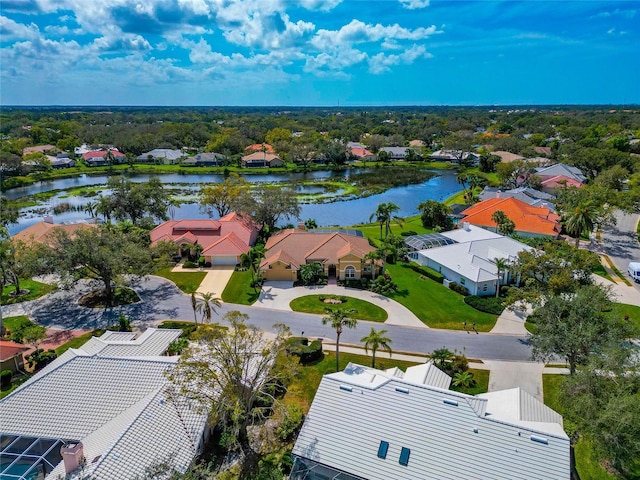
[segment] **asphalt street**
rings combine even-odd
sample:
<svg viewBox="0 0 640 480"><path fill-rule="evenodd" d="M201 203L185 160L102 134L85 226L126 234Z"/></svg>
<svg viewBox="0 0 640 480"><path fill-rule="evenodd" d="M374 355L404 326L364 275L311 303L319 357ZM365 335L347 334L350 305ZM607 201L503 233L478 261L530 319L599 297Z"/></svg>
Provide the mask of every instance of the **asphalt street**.
<svg viewBox="0 0 640 480"><path fill-rule="evenodd" d="M135 282L132 286L143 300L136 304L110 309L88 309L78 305L77 300L82 293L91 290L89 282L81 282L69 291L61 290L36 301L26 303L24 309L35 321L45 326L68 329L90 329L105 326L115 322L120 314L130 316L139 326L152 326L161 320L174 319L193 321L193 313L189 296L182 294L174 284L162 278L150 276ZM340 340L346 344L361 344L360 339L369 333L370 327L385 328L393 342L393 349L398 352L429 353L436 349L443 347L465 353L469 358L495 360L526 361L530 359L530 349L524 336L517 335L481 333L477 334L465 332L378 324L360 321L356 329L345 329ZM273 331L275 323L283 323L289 326L293 334L304 334L309 337L335 340L335 331L320 322L322 316L232 304L224 304L213 320L219 322L226 311L237 310L247 314L250 318L249 322L266 331Z"/></svg>
<svg viewBox="0 0 640 480"><path fill-rule="evenodd" d="M636 261L640 262L640 244L637 239L636 227L639 217L637 214L626 214L618 210L615 214L617 222L615 226L603 228L602 233L602 239L604 252L608 255L620 271L628 278L627 269L629 262ZM640 292L640 285L633 282L637 290Z"/></svg>

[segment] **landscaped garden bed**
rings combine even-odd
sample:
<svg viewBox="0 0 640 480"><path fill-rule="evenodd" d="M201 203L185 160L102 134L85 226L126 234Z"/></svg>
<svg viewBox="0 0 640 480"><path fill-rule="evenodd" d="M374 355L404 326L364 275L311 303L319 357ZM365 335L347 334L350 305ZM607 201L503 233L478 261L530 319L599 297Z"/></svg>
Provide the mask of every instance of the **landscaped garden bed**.
<svg viewBox="0 0 640 480"><path fill-rule="evenodd" d="M326 295L307 295L293 300L290 304L292 311L317 314L325 314L327 308L342 308L356 311L348 316L360 320L379 322L384 322L388 317L387 312L380 307L364 300L346 296Z"/></svg>
<svg viewBox="0 0 640 480"><path fill-rule="evenodd" d="M36 299L57 289L57 285L52 285L32 280L20 280L21 295L15 296L15 287L12 285L5 286L2 292L1 305L8 305L22 302Z"/></svg>

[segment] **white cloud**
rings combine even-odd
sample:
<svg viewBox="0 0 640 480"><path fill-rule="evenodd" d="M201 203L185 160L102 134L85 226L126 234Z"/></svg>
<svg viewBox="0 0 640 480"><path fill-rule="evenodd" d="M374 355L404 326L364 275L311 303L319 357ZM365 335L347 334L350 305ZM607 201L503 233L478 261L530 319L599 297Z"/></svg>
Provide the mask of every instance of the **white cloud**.
<svg viewBox="0 0 640 480"><path fill-rule="evenodd" d="M309 10L314 10L329 11L333 9L343 1L341 0L299 0L300 5Z"/></svg>
<svg viewBox="0 0 640 480"><path fill-rule="evenodd" d="M18 23L8 17L0 16L0 37L2 37L4 42L8 40L23 39L33 39L39 37L39 31L38 26L32 23L29 25Z"/></svg>
<svg viewBox="0 0 640 480"><path fill-rule="evenodd" d="M430 5L430 0L399 0L402 6L407 9L421 9L426 7Z"/></svg>
<svg viewBox="0 0 640 480"><path fill-rule="evenodd" d="M390 70L391 66L403 64L410 64L421 58L430 58L433 56L426 52L426 48L422 45L414 45L400 54L393 54L387 55L381 52L377 54L369 59L369 71L374 74L379 74Z"/></svg>

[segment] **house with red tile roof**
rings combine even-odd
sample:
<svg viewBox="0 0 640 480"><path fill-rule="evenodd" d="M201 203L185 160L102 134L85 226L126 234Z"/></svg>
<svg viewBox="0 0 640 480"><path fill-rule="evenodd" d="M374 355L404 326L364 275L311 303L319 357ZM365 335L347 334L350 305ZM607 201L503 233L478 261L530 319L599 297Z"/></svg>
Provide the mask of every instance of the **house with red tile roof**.
<svg viewBox="0 0 640 480"><path fill-rule="evenodd" d="M319 263L327 276L335 276L341 280L356 279L372 275L372 265L375 265L376 272L381 268L382 262L374 263L370 260L365 258L368 252L375 251L366 238L343 232L315 232L302 229L288 229L271 236L266 245L265 257L259 266L265 280L282 281L296 281L301 266L306 264Z"/></svg>
<svg viewBox="0 0 640 480"><path fill-rule="evenodd" d="M24 371L24 361L23 354L30 349L28 346L10 341L0 340L0 371L9 370L14 373L20 371Z"/></svg>
<svg viewBox="0 0 640 480"><path fill-rule="evenodd" d="M351 147L350 150L351 155L357 159L362 160L366 160L373 161L377 158L373 153L366 148L357 146L358 147Z"/></svg>
<svg viewBox="0 0 640 480"><path fill-rule="evenodd" d="M557 190L570 187L581 188L584 184L576 179L569 177L565 175L557 175L553 176L541 176L541 191L551 194L555 194Z"/></svg>
<svg viewBox="0 0 640 480"><path fill-rule="evenodd" d="M53 247L56 232L65 231L72 239L78 230L94 228L98 228L97 224L84 222L65 224L54 224L52 217L45 217L44 221L34 224L15 234L12 238L23 242L27 244L35 243L39 243Z"/></svg>
<svg viewBox="0 0 640 480"><path fill-rule="evenodd" d="M249 153L252 152L264 152L272 154L276 154L275 150L272 145L271 145L267 143L261 143L257 144L254 144L250 145L245 148L245 152Z"/></svg>
<svg viewBox="0 0 640 480"><path fill-rule="evenodd" d="M201 255L205 257L205 261L215 265L235 265L240 263L240 256L247 253L255 243L259 230L259 226L246 216L233 212L217 220L209 219L189 219L168 221L161 224L150 232L151 246L163 241L173 242L179 247L182 254L187 254L193 251L196 244L201 247Z"/></svg>
<svg viewBox="0 0 640 480"><path fill-rule="evenodd" d="M536 237L545 236L557 238L561 230L560 217L546 206L533 206L510 196L509 198L494 198L482 201L461 212L462 221L497 232L497 226L491 217L497 210L505 213L507 217L515 223L515 232L524 237Z"/></svg>
<svg viewBox="0 0 640 480"><path fill-rule="evenodd" d="M114 158L115 163L120 163L124 162L125 158L125 154L121 152L114 148L115 149L103 150L105 149L91 151L84 153L82 156L83 159L88 166L103 166L107 164L107 154L110 150Z"/></svg>

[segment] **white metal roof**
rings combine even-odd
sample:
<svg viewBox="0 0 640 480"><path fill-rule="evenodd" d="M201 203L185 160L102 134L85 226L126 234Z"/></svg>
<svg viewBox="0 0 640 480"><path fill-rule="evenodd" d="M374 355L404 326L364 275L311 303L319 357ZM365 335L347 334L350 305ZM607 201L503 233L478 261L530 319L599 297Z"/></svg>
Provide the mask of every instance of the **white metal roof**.
<svg viewBox="0 0 640 480"><path fill-rule="evenodd" d="M559 425L544 421L526 422L511 415L513 409L497 410L489 414L488 406L491 401L427 385L419 385L385 372L375 373L375 377L388 375L386 381L372 384L367 381L374 372L365 367L350 365L350 375L333 374L324 376L294 447L293 455L369 480L420 479L568 479L570 474L570 441ZM410 450L407 466L399 463L402 447ZM377 457L381 442L389 443L385 458ZM547 419L534 416L538 421Z"/></svg>
<svg viewBox="0 0 640 480"><path fill-rule="evenodd" d="M180 330L163 330L150 329L136 338L116 333L108 333L105 340L94 337L81 348L69 350L0 402L0 432L4 435L20 435L41 438L53 438L83 442L92 477L97 479L134 478L154 461L172 459L177 468L186 468L194 456L206 423L206 416L187 404L177 404L166 399L167 371L174 367L178 357L160 356L171 342L181 334ZM57 473L63 473L65 467L61 464L46 478L57 478Z"/></svg>
<svg viewBox="0 0 640 480"><path fill-rule="evenodd" d="M500 238L503 236L496 233L474 225L462 221L459 228L452 230L443 232L440 234L459 243L466 243L472 241L496 238Z"/></svg>
<svg viewBox="0 0 640 480"><path fill-rule="evenodd" d="M418 256L428 259L461 275L475 282L497 280L497 269L493 261L497 258L512 260L516 259L520 251L531 249L531 247L510 238L499 235L497 238L490 238L461 243L430 249L418 251Z"/></svg>

